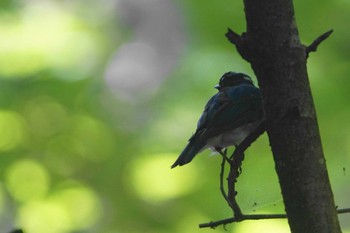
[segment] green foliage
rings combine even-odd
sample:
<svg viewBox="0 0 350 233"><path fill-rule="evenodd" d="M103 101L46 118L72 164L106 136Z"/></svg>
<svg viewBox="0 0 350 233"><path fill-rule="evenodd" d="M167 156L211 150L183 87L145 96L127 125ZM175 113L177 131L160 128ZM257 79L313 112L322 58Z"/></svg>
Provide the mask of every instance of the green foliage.
<svg viewBox="0 0 350 233"><path fill-rule="evenodd" d="M168 8L158 8L156 0L146 4L141 1L130 1L129 8L122 8L128 1L121 1L115 6L109 1L27 1L8 0L1 3L0 26L0 232L7 232L18 227L28 233L111 232L209 232L213 230L198 229L198 223L230 217L231 211L221 196L219 189L220 158L204 151L189 165L171 170L170 166L180 152L195 129L196 122L208 98L215 93L213 87L223 73L229 70L244 72L254 76L248 64L242 60L224 36L227 26L243 32L245 27L242 1L162 1ZM350 128L349 90L349 36L347 23L350 4L344 0L340 1L311 2L295 1L296 16L302 41L307 45L320 34L331 28L335 29L334 34L320 46L318 52L311 55L307 64L318 116L327 162L336 202L341 207L349 207L348 197L349 193ZM244 212L283 212L283 205L266 134L250 147L243 165L243 172L238 182L238 197ZM112 86L116 75L109 79L107 74L113 60L118 57L125 46L135 44L154 54L148 60L155 71L160 70L167 65L160 62L170 57L169 69L151 84L153 89L147 89L148 80L136 91L124 92L132 82L140 82L135 76L126 77L127 82ZM175 27L161 32L151 27L137 27L151 16L144 9L154 9L166 12L157 18L158 22L174 13L182 26L180 31L185 39L179 47L163 54L173 44L167 36ZM288 232L287 221L249 222L227 226L229 232L261 232L262 227L268 232ZM152 50L152 41L143 42L143 29L159 34L170 44ZM152 73L152 67L143 68L138 64L117 62L116 66L139 72L139 78ZM138 14L128 18L120 9L138 9ZM350 229L344 214L343 233ZM214 232L226 232L220 228ZM157 54L163 55L156 61Z"/></svg>

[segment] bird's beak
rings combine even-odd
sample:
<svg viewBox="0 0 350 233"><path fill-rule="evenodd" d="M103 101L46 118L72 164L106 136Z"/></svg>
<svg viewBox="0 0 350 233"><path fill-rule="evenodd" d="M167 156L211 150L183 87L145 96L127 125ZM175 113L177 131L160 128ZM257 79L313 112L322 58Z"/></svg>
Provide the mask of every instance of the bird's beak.
<svg viewBox="0 0 350 233"><path fill-rule="evenodd" d="M221 87L219 84L217 85L216 85L213 87L219 90Z"/></svg>

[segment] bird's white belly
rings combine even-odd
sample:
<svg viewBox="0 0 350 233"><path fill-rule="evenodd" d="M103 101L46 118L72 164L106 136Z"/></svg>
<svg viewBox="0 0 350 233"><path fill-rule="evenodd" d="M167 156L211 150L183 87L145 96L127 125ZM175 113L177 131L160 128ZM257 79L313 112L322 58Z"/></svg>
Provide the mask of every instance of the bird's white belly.
<svg viewBox="0 0 350 233"><path fill-rule="evenodd" d="M260 122L261 121L257 121L257 122L250 123L237 128L219 135L211 138L207 140L206 148L210 148L213 149L216 147L225 148L233 145L237 146L255 129Z"/></svg>

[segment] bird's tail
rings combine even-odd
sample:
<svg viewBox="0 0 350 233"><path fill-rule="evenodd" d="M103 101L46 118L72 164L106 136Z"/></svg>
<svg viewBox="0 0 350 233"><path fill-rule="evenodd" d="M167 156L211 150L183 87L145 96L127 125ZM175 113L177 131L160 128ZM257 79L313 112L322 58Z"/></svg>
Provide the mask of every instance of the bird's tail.
<svg viewBox="0 0 350 233"><path fill-rule="evenodd" d="M198 153L202 150L205 145L205 143L201 143L195 142L197 140L190 140L190 141L178 158L171 167L172 168L173 168L179 165L180 166L184 165L190 162L195 156Z"/></svg>

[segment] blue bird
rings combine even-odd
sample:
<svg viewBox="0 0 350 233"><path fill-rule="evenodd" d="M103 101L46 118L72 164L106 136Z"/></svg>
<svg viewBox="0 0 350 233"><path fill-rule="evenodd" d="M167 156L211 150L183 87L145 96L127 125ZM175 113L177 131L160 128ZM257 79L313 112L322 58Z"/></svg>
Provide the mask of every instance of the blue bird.
<svg viewBox="0 0 350 233"><path fill-rule="evenodd" d="M232 145L237 146L264 120L260 89L254 86L250 77L244 73L226 72L221 78L218 85L214 86L218 91L208 102L198 122L196 131L190 139L188 144L182 152L171 168L184 165L188 163L200 152L207 148L217 151Z"/></svg>

